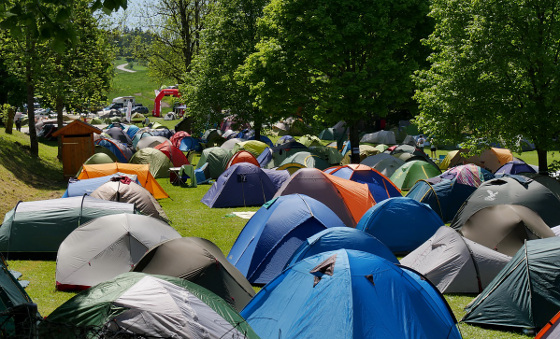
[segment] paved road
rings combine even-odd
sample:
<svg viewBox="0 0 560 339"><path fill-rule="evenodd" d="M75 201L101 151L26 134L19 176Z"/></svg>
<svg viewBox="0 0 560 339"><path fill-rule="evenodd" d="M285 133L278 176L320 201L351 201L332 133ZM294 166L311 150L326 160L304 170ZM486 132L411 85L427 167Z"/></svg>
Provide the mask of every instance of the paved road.
<svg viewBox="0 0 560 339"><path fill-rule="evenodd" d="M123 63L125 64L118 65L116 68L123 71L128 72L130 72L133 73L137 71L133 70L132 70L125 68L128 64L129 63Z"/></svg>

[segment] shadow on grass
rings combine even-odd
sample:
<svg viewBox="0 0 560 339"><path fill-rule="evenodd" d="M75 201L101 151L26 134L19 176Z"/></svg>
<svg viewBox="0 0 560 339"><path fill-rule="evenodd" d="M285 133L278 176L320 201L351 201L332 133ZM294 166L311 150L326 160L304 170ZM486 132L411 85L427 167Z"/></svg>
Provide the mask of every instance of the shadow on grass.
<svg viewBox="0 0 560 339"><path fill-rule="evenodd" d="M66 186L66 181L62 178L61 168L35 157L31 156L30 151L30 147L17 142L10 141L0 137L0 164L13 174L16 178L30 186L34 187L38 189L55 190L64 189ZM51 141L46 143L50 145Z"/></svg>

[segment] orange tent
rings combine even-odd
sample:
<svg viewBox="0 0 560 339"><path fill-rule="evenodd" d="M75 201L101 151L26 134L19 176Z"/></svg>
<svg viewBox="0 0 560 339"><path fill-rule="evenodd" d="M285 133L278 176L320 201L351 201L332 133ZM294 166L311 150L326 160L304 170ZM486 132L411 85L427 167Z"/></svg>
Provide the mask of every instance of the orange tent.
<svg viewBox="0 0 560 339"><path fill-rule="evenodd" d="M468 158L465 162L468 163L474 163L474 164L487 169L494 173L503 165L506 163L514 160L511 150L502 148L495 148L493 147L484 151L479 155Z"/></svg>
<svg viewBox="0 0 560 339"><path fill-rule="evenodd" d="M355 227L361 218L369 208L376 205L367 185L334 176L314 168L302 168L293 174L290 179L279 190L276 194L276 197L295 193L304 194L321 202L334 211L347 226Z"/></svg>
<svg viewBox="0 0 560 339"><path fill-rule="evenodd" d="M149 171L149 164L131 164L114 162L116 163L96 164L84 164L80 173L77 179L87 179L110 175L119 172L129 174L137 175L139 183L145 188L157 199L168 198L169 196L154 178Z"/></svg>
<svg viewBox="0 0 560 339"><path fill-rule="evenodd" d="M259 163L253 154L249 152L244 150L239 150L241 151L236 152L229 161L226 169L237 163L245 162L250 163L258 167L260 167Z"/></svg>

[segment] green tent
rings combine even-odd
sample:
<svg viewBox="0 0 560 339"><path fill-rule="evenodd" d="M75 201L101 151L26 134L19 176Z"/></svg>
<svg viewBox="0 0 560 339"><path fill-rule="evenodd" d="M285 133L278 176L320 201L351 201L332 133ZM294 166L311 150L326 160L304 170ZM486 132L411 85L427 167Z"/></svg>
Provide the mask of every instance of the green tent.
<svg viewBox="0 0 560 339"><path fill-rule="evenodd" d="M248 140L250 141L239 142L234 145L232 152L232 154L234 154L241 150L244 150L250 152L256 159L268 146L267 144L261 141L255 140Z"/></svg>
<svg viewBox="0 0 560 339"><path fill-rule="evenodd" d="M205 163L208 163L204 171L205 177L208 178L217 179L226 169L229 161L232 156L232 151L224 149L220 147L211 147L203 150L200 158L197 164L197 169L202 168Z"/></svg>
<svg viewBox="0 0 560 339"><path fill-rule="evenodd" d="M471 324L533 329L540 329L560 310L560 248L560 238L556 237L551 238L527 241L524 245L479 296L466 307L467 312L461 321Z"/></svg>
<svg viewBox="0 0 560 339"><path fill-rule="evenodd" d="M150 172L154 178L169 178L169 168L173 167L173 164L169 158L161 151L155 148L147 147L148 148L143 148L134 153L134 155L130 158L129 163L136 164L148 164Z"/></svg>
<svg viewBox="0 0 560 339"><path fill-rule="evenodd" d="M135 213L134 204L101 200L84 195L84 196L28 202L19 202L16 207L7 213L0 228L0 252L57 252L59 246L69 233L81 225L93 219L106 215L124 213Z"/></svg>
<svg viewBox="0 0 560 339"><path fill-rule="evenodd" d="M116 162L117 160L115 156L108 149L103 147L103 148L108 150L113 156L113 157L105 152L95 153L83 163L86 164L100 164Z"/></svg>
<svg viewBox="0 0 560 339"><path fill-rule="evenodd" d="M0 289L0 311L2 315L0 317L0 337L13 338L17 337L26 338L34 337L29 333L25 333L25 331L31 331L34 327L33 325L37 319L34 314L27 313L27 317L20 318L22 314L22 308L26 309L30 312L33 308L27 308L26 305L31 306L32 300L22 287L18 281L7 268L3 258L0 258ZM37 313L37 317L41 316ZM36 312L36 305L34 309Z"/></svg>
<svg viewBox="0 0 560 339"><path fill-rule="evenodd" d="M323 146L323 144L320 138L314 135L306 134L299 138L298 142L299 142L307 147L316 146Z"/></svg>
<svg viewBox="0 0 560 339"><path fill-rule="evenodd" d="M39 327L40 338L95 338L99 337L126 338L130 337L155 338L259 338L241 316L228 304L222 299L208 290L184 279L167 276L130 272L122 274L111 280L99 284L78 294L54 310Z"/></svg>
<svg viewBox="0 0 560 339"><path fill-rule="evenodd" d="M296 171L301 168L315 168L323 170L331 166L326 161L311 153L307 151L300 151L287 158L278 166L277 170L288 170L292 174Z"/></svg>
<svg viewBox="0 0 560 339"><path fill-rule="evenodd" d="M399 189L404 190L409 190L418 180L431 178L440 175L441 171L437 167L430 163L426 161L420 160L411 160L413 161L406 162L400 167L391 175L390 179Z"/></svg>
<svg viewBox="0 0 560 339"><path fill-rule="evenodd" d="M313 146L309 147L309 151L313 154L318 156L329 164L334 165L339 165L343 159L343 155L339 152L337 148L330 147L320 145L322 146Z"/></svg>

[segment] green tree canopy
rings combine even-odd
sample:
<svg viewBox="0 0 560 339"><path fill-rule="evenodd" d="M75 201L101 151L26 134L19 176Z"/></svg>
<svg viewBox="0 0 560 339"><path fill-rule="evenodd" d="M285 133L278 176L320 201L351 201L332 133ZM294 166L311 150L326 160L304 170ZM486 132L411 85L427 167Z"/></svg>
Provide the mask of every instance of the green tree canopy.
<svg viewBox="0 0 560 339"><path fill-rule="evenodd" d="M418 89L416 97L420 104L421 112L417 120L421 129L443 141L464 142L464 134L471 134L471 144L476 144L481 140L498 142L513 149L519 148L517 141L522 136L532 140L535 144L539 158L539 171L547 172L547 151L557 145L556 139L560 130L559 108L560 104L558 97L560 81L560 2L554 0L464 1L434 0L431 15L436 21L435 30L426 42L434 51L428 60L433 64L429 70L418 72L416 79Z"/></svg>
<svg viewBox="0 0 560 339"><path fill-rule="evenodd" d="M219 2L214 5L210 14L206 18L204 24L206 28L203 33L200 46L200 52L195 59L192 70L187 76L185 85L182 89L185 95L189 114L196 116L199 121L206 122L210 116L210 121L219 121L223 118L221 110L228 110L242 121L247 122L253 122L256 133L260 134L261 124L267 121L267 116L253 105L254 98L249 95L248 87L235 81L234 74L238 67L243 64L246 57L255 51L255 45L257 41L257 19L262 16L263 9L268 0L233 0Z"/></svg>
<svg viewBox="0 0 560 339"><path fill-rule="evenodd" d="M372 2L359 2L347 0L319 0L315 1L297 0L273 0L265 9L265 15L259 26L262 30L263 37L257 46L257 51L248 58L238 74L240 81L247 83L258 104L264 110L287 110L280 105L291 104L291 111L314 115L330 123L343 119L350 125L351 142L356 146L359 142L359 122L372 114L385 115L390 104L406 101L410 96L412 85L410 76L417 67L415 44L427 21L428 3L422 0L383 0ZM353 156L354 162L360 156L356 152Z"/></svg>

